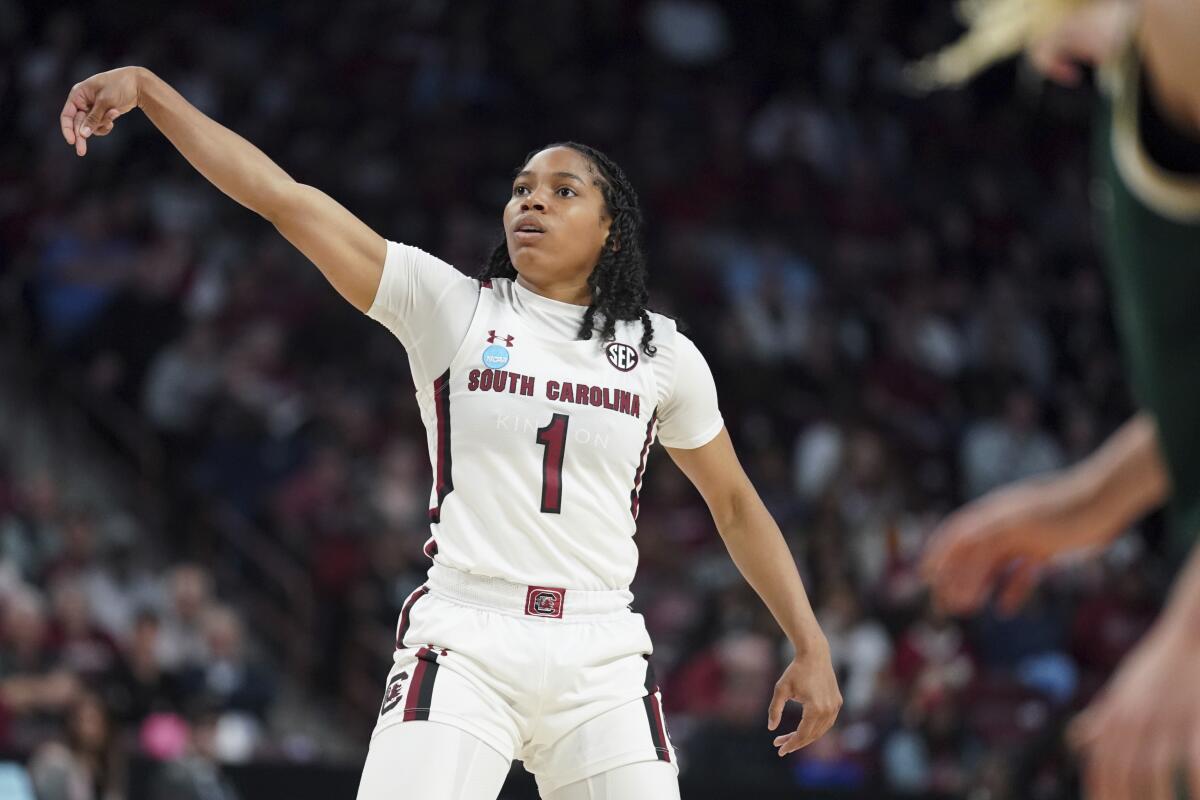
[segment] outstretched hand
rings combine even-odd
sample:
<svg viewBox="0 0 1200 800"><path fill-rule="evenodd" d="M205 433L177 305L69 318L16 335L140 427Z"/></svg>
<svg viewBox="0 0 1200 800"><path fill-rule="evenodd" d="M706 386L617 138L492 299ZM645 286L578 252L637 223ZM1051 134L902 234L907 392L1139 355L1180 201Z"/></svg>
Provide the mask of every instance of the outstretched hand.
<svg viewBox="0 0 1200 800"><path fill-rule="evenodd" d="M134 108L138 104L139 79L137 67L123 67L94 75L72 87L60 115L60 127L66 143L75 147L78 156L84 156L87 151L87 139L93 136L104 136L111 132L118 117Z"/></svg>
<svg viewBox="0 0 1200 800"><path fill-rule="evenodd" d="M967 614L977 611L996 590L1002 613L1014 613L1024 602L1053 560L1068 553L1082 551L1105 544L1107 532L1091 521L1084 498L1065 477L1057 476L1026 481L993 491L949 516L931 536L920 569L930 586L935 606L944 613Z"/></svg>
<svg viewBox="0 0 1200 800"><path fill-rule="evenodd" d="M826 647L815 649L805 654L798 654L777 682L769 708L768 728L773 731L779 726L784 708L788 700L795 700L803 706L803 716L796 731L778 736L773 741L781 757L806 746L821 737L834 723L844 700L838 687L829 652Z"/></svg>

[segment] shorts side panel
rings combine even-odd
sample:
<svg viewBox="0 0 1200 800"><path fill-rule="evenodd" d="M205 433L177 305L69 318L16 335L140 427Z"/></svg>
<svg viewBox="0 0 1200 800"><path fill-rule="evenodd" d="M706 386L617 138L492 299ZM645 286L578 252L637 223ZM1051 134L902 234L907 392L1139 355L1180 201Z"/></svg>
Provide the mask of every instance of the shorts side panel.
<svg viewBox="0 0 1200 800"><path fill-rule="evenodd" d="M670 764L678 775L677 757L661 714L661 697L655 692L652 696L659 716L657 721L648 711L648 704L645 698L634 700L593 718L571 731L548 747L540 748L525 761L526 768L535 774L540 792L545 796L563 786L629 764L647 761L662 761Z"/></svg>
<svg viewBox="0 0 1200 800"><path fill-rule="evenodd" d="M514 647L513 634L486 612L462 607L427 594L416 601L409 610L404 642L409 645L395 651L384 689L375 734L395 723L429 720L447 723L473 734L510 759L523 741L522 715L511 672L512 667L502 658L482 660L475 654L502 653Z"/></svg>

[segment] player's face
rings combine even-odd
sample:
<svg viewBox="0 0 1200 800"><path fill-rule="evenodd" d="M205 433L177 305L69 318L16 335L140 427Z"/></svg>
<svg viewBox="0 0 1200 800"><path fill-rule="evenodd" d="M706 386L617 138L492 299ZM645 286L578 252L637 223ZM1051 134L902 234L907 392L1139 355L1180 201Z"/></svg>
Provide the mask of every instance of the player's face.
<svg viewBox="0 0 1200 800"><path fill-rule="evenodd" d="M597 171L587 158L571 148L557 147L541 151L531 158L514 180L512 194L503 214L509 256L516 270L524 277L537 283L588 276L598 261L611 224L601 190Z"/></svg>

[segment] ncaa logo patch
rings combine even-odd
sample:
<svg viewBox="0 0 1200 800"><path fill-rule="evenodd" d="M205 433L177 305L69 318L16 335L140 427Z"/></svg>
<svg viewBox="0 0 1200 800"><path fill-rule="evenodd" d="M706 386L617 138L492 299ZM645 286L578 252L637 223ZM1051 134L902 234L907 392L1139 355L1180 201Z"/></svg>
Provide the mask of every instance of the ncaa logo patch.
<svg viewBox="0 0 1200 800"><path fill-rule="evenodd" d="M482 356L482 361L485 366L490 369L502 369L509 363L510 357L507 347L497 344L493 344L484 349Z"/></svg>
<svg viewBox="0 0 1200 800"><path fill-rule="evenodd" d="M627 372L631 370L637 365L639 358L635 348L627 344L619 342L610 342L605 349L606 355L611 365L623 372Z"/></svg>
<svg viewBox="0 0 1200 800"><path fill-rule="evenodd" d="M526 615L554 618L562 618L565 595L565 589L547 587L531 587L527 589Z"/></svg>

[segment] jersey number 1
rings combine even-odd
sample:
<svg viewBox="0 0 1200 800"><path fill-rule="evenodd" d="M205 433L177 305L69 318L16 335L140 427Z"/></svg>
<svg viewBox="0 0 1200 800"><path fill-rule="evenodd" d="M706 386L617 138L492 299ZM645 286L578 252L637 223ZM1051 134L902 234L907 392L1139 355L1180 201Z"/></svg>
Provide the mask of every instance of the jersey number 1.
<svg viewBox="0 0 1200 800"><path fill-rule="evenodd" d="M538 444L545 446L543 461L543 479L540 512L560 514L562 497L562 472L569 416L561 413L554 413L550 422L538 430L536 440Z"/></svg>

